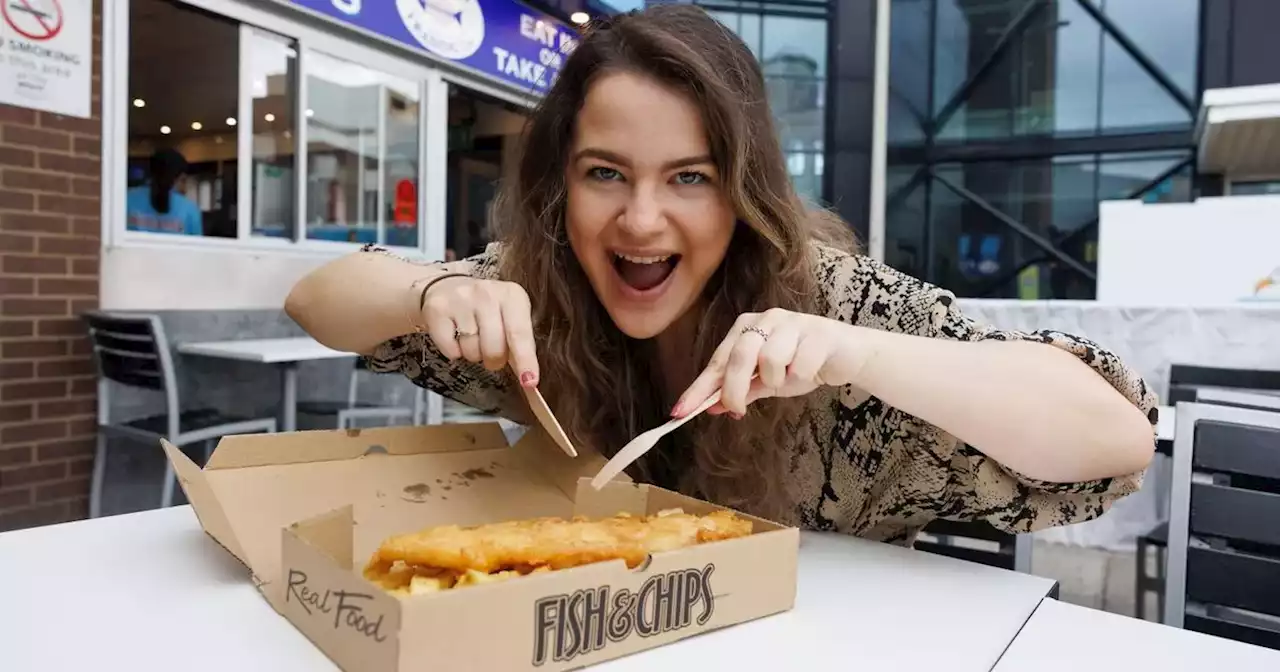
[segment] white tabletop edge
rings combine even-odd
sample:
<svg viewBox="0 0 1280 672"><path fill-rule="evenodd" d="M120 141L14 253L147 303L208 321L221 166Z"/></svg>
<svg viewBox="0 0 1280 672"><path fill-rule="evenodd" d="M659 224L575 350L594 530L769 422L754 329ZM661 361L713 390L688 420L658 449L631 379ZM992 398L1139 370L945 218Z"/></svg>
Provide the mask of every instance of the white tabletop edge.
<svg viewBox="0 0 1280 672"><path fill-rule="evenodd" d="M358 357L357 353L339 351L323 345L309 337L289 337L281 338L229 340L221 341L189 342L178 344L176 349L180 354L273 364L331 359L341 359Z"/></svg>
<svg viewBox="0 0 1280 672"><path fill-rule="evenodd" d="M1280 651L1274 650L1046 598L1035 610L991 672L1075 672L1104 665L1110 669L1155 670L1163 672L1201 672L1219 667L1228 661L1233 672L1273 672L1280 669Z"/></svg>

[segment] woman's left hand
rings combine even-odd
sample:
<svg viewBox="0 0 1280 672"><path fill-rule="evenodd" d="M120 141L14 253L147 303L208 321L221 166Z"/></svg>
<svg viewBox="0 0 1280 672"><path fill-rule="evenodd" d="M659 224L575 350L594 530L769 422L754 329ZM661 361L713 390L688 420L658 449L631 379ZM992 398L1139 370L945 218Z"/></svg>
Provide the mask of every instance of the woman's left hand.
<svg viewBox="0 0 1280 672"><path fill-rule="evenodd" d="M740 316L716 350L706 368L683 394L672 411L672 417L679 418L693 411L720 388L721 401L707 411L713 414L728 412L736 418L745 414L747 405L759 399L769 397L791 397L807 394L824 385L839 386L854 383L871 352L867 330L824 317L775 308L761 313L747 313Z"/></svg>

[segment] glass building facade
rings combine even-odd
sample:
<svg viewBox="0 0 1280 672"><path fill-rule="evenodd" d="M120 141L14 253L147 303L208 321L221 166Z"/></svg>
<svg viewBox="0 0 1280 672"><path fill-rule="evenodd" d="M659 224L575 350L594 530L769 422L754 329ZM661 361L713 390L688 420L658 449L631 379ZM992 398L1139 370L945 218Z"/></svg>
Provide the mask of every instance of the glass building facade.
<svg viewBox="0 0 1280 672"><path fill-rule="evenodd" d="M769 100L787 157L788 169L800 195L814 203L827 202L824 186L828 128L826 123L828 82L833 73L828 66L831 2L823 0L534 0L531 4L569 19L575 12L605 16L661 4L694 4L702 7L741 37L758 59L765 74ZM874 0L855 0L860 3Z"/></svg>
<svg viewBox="0 0 1280 672"><path fill-rule="evenodd" d="M885 260L893 266L965 296L989 298L1094 298L1098 202L1112 199L1189 200L1192 193L1194 127L1198 97L1200 0L892 0Z"/></svg>
<svg viewBox="0 0 1280 672"><path fill-rule="evenodd" d="M647 5L683 2L701 5L743 38L761 60L792 177L803 196L834 208L867 241L871 219L875 105L877 11L890 10L883 259L894 267L970 298L1091 299L1096 293L1098 202L1105 200L1185 201L1217 189L1195 173L1195 122L1202 90L1231 78L1215 75L1221 64L1272 63L1274 59L1228 54L1214 44L1243 44L1240 25L1244 10L1265 0L1021 0L552 0L561 10L582 9L606 14Z"/></svg>
<svg viewBox="0 0 1280 672"><path fill-rule="evenodd" d="M693 3L701 6L740 36L757 57L764 73L770 106L775 119L791 177L801 195L816 204L823 201L823 171L824 167L828 37L828 3L824 0L773 2L706 0Z"/></svg>

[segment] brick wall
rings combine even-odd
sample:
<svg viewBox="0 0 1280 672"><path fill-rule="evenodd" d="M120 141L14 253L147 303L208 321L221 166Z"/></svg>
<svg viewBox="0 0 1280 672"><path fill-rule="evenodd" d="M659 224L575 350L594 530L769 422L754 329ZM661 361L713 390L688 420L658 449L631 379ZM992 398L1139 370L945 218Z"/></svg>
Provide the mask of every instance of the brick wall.
<svg viewBox="0 0 1280 672"><path fill-rule="evenodd" d="M95 3L93 97L94 119L80 119L0 105L0 531L78 519L86 515L95 441L96 385L85 330L77 315L97 306L100 241L100 183L101 1Z"/></svg>

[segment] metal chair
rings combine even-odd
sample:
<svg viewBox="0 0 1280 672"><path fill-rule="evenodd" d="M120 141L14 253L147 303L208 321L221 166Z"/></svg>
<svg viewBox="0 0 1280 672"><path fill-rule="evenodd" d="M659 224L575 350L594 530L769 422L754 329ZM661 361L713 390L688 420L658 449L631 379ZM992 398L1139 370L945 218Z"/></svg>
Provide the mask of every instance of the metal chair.
<svg viewBox="0 0 1280 672"><path fill-rule="evenodd" d="M1280 650L1280 411L1183 402L1178 404L1171 497L1166 599L1162 622L1169 625Z"/></svg>
<svg viewBox="0 0 1280 672"><path fill-rule="evenodd" d="M1031 535L1016 535L998 530L986 522L961 522L937 519L931 522L924 528L923 533L937 540L933 541L921 539L915 542L914 549L1024 573L1030 573L1032 542Z"/></svg>
<svg viewBox="0 0 1280 672"><path fill-rule="evenodd" d="M1146 594L1155 593L1158 605L1158 614L1163 614L1165 606L1165 592L1169 524L1165 522L1158 525L1147 533L1138 537L1136 541L1135 586L1135 617L1141 620L1146 620ZM1154 572L1148 572L1148 561L1149 557L1154 557Z"/></svg>
<svg viewBox="0 0 1280 672"><path fill-rule="evenodd" d="M1270 391L1280 392L1280 371L1270 370L1241 369L1174 364L1170 367L1169 393L1167 403L1173 405L1179 402L1197 402L1199 392L1219 390Z"/></svg>
<svg viewBox="0 0 1280 672"><path fill-rule="evenodd" d="M381 419L387 426L406 419L413 424L424 424L425 406L425 390L416 387L412 407L381 405L359 402L359 385L362 374L374 375L368 370L366 361L361 357L357 357L349 379L347 399L343 401L302 401L297 404L298 413L311 415L332 416L336 417L336 428L341 429L354 428L356 420Z"/></svg>
<svg viewBox="0 0 1280 672"><path fill-rule="evenodd" d="M1158 605L1158 618L1163 616L1166 601L1165 594L1167 553L1169 524L1165 521L1139 537L1136 542L1135 585L1135 617L1146 620L1145 598L1148 593L1156 593ZM1219 387L1188 387L1180 400L1244 408L1280 411L1280 396L1253 393ZM1155 568L1153 573L1149 573L1147 568L1149 556L1154 556ZM1171 446L1165 453L1172 454Z"/></svg>
<svg viewBox="0 0 1280 672"><path fill-rule="evenodd" d="M224 435L261 432L274 433L277 427L275 418L250 419L231 416L210 408L184 409L180 402L173 362L163 327L158 317L150 315L130 315L89 312L82 316L87 324L98 372L98 434L90 497L90 517L100 516L108 439L115 437L149 442L158 447L160 439L164 438L179 447L206 441L206 458L214 440ZM111 417L111 392L113 384L162 392L165 396L165 413L123 422L112 422ZM172 505L175 478L172 466L166 458L160 506L165 507Z"/></svg>

